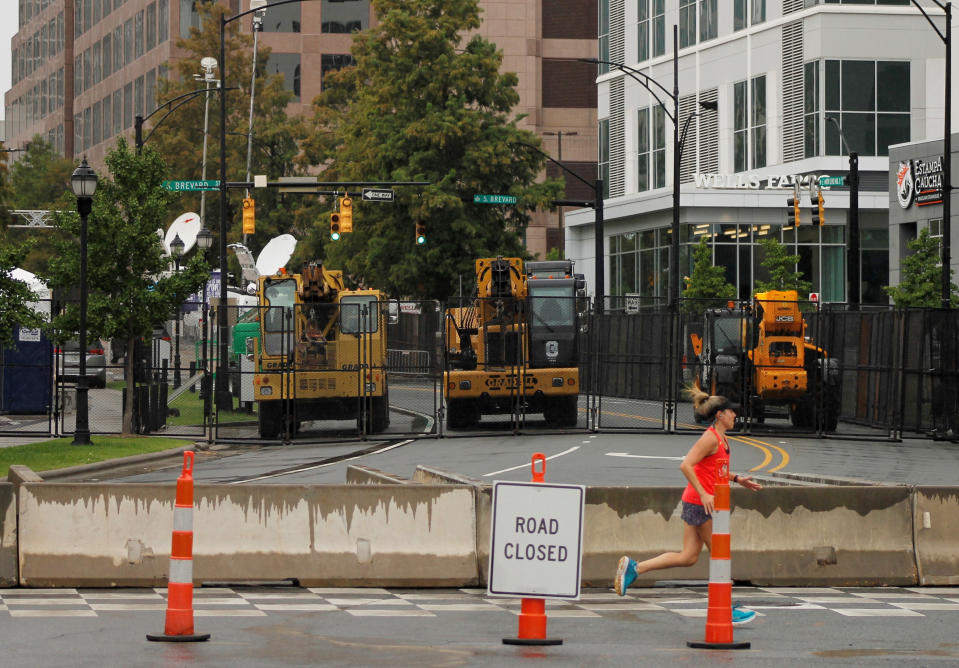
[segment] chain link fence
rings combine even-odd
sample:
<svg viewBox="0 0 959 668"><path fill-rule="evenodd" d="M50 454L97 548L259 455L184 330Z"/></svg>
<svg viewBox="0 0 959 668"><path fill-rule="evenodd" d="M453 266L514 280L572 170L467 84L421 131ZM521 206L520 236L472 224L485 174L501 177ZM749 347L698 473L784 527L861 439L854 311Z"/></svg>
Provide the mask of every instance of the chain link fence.
<svg viewBox="0 0 959 668"><path fill-rule="evenodd" d="M727 394L744 405L740 429L746 432L880 438L956 438L959 401L959 311L935 309L851 308L844 305L792 304L792 313L801 314L805 327L757 352L756 314L722 301L683 301L676 315L657 298L609 297L601 314L581 299L554 306L579 313L573 341L576 391L561 412L543 389L561 376L543 356L556 354L564 337L531 319L529 344L519 334L534 312L496 311L470 334L485 349L472 366L463 363L460 330L469 331L469 310L478 308L477 302L397 301L284 308L226 306L230 337L222 365L215 305L196 304L139 341L130 354L123 341L91 339L86 352L90 430L97 435L123 432L127 391L133 393L129 422L134 432L223 441L322 442L351 438L373 439L573 430L620 431L677 431L701 429L682 390L695 382L711 392ZM56 436L74 433L79 352L75 334L62 337L43 329L14 328L15 345L0 352L0 435ZM771 383L784 370L802 377L805 389L800 399L756 395L754 379L761 375ZM463 405L444 399L457 393L446 384L468 380L496 385L481 389L482 414L464 416ZM271 383L279 402L262 395L262 383ZM226 376L219 402L214 389L219 372ZM296 318L311 324L297 335ZM256 370L268 356L273 368ZM271 323L262 342L261 321ZM784 363L791 354L802 362Z"/></svg>

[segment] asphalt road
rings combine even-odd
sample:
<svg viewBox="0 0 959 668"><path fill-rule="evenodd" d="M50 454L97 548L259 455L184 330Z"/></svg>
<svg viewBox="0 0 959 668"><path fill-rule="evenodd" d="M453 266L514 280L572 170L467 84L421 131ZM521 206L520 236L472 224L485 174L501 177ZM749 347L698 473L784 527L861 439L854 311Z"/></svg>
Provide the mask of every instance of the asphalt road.
<svg viewBox="0 0 959 668"><path fill-rule="evenodd" d="M705 639L706 594L703 587L633 589L625 599L605 590L585 590L579 600L547 602L547 637L564 640L560 647L519 647L503 644L502 639L517 637L519 600L487 598L482 590L319 589L249 587L201 588L194 595L195 631L213 636L203 643L148 643L145 634L163 634L164 590L0 590L0 641L3 666L41 668L69 666L227 666L234 668L269 666L396 666L487 667L542 665L559 666L692 665L817 667L834 666L955 666L959 660L959 643L955 631L959 617L959 588L871 589L735 588L733 597L760 613L751 625L735 628L735 641L749 641L751 648L737 651L689 649L685 643Z"/></svg>

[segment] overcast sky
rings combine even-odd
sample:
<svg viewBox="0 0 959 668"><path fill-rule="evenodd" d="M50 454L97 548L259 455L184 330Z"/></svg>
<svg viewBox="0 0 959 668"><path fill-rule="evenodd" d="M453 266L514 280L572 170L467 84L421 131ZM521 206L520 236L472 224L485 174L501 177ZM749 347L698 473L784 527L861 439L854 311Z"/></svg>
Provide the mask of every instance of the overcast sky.
<svg viewBox="0 0 959 668"><path fill-rule="evenodd" d="M11 85L11 39L17 30L18 20L18 2L14 0L0 0L0 93L5 94ZM4 118L5 111L4 106L0 100L0 119Z"/></svg>

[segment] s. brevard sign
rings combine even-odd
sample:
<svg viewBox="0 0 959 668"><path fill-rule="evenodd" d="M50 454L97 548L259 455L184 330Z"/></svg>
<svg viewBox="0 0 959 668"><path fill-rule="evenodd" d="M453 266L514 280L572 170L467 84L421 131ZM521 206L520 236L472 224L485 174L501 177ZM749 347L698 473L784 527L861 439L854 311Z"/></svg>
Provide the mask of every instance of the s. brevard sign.
<svg viewBox="0 0 959 668"><path fill-rule="evenodd" d="M926 160L920 159L911 159L899 162L896 174L897 182L897 199L901 208L908 209L913 203L917 206L923 206L942 203L943 163L943 156L940 156Z"/></svg>
<svg viewBox="0 0 959 668"><path fill-rule="evenodd" d="M751 190L770 189L793 190L796 186L803 188L811 186L818 186L821 174L789 174L762 176L752 173L728 174L698 173L693 176L697 188L708 189L740 189Z"/></svg>

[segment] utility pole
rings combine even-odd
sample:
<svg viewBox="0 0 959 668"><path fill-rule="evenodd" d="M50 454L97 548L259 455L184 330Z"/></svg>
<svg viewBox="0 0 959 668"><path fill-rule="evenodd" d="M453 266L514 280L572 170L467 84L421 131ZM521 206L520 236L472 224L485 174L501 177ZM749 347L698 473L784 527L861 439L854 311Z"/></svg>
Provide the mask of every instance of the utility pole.
<svg viewBox="0 0 959 668"><path fill-rule="evenodd" d="M578 131L565 132L561 130L557 131L544 131L543 136L556 136L558 145L557 150L557 160L562 163L562 140L563 136L569 137L578 135ZM557 206L558 216L558 226L561 231L564 227L563 222L563 206Z"/></svg>

